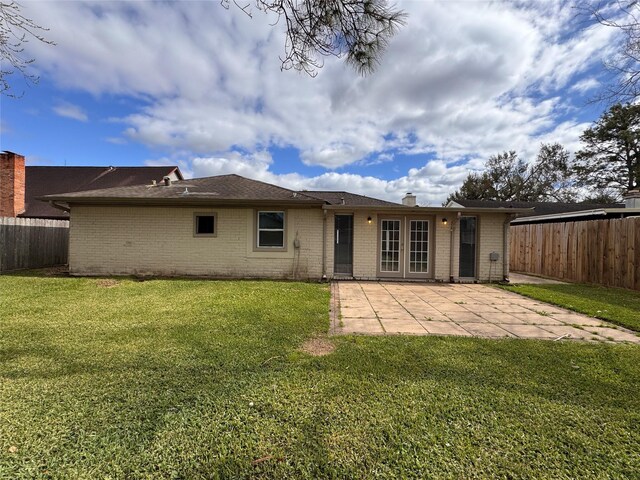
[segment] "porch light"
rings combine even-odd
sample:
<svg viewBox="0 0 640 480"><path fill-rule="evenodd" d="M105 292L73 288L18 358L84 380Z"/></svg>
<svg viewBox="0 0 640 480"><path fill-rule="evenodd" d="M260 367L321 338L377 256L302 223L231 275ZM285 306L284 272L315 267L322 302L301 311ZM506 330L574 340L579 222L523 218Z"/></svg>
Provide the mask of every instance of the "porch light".
<svg viewBox="0 0 640 480"><path fill-rule="evenodd" d="M446 226L447 224L447 218L442 218L442 224Z"/></svg>
<svg viewBox="0 0 640 480"><path fill-rule="evenodd" d="M367 219L367 223L370 224L372 224L372 218L370 215Z"/></svg>

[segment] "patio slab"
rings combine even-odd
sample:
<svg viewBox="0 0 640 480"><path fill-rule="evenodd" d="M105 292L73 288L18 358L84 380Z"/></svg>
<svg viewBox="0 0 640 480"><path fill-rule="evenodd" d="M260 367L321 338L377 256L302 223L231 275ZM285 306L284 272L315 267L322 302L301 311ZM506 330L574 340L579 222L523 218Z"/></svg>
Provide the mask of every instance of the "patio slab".
<svg viewBox="0 0 640 480"><path fill-rule="evenodd" d="M521 338L555 340L620 342L640 344L640 337L634 332L591 317L523 297L518 294L483 285L343 281L332 284L332 301L334 316L332 331L337 334L392 335L396 334L472 336L487 338Z"/></svg>

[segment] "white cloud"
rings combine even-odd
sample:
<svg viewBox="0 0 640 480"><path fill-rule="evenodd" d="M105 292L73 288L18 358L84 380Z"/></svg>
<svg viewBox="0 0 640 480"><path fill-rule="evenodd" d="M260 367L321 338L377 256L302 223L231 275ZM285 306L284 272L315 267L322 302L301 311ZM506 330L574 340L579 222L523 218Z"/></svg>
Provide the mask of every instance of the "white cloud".
<svg viewBox="0 0 640 480"><path fill-rule="evenodd" d="M69 118L83 122L88 121L88 115L80 106L76 105L66 102L60 102L51 109L58 115L62 117Z"/></svg>
<svg viewBox="0 0 640 480"><path fill-rule="evenodd" d="M146 165L179 165L185 178L196 178L234 173L250 178L278 185L295 190L332 190L347 191L395 202L399 202L406 192L417 194L419 205L439 205L452 190L452 186L461 183L469 171L467 166L447 165L443 160L432 160L421 168L411 168L407 174L391 180L385 180L371 176L348 173L329 172L310 177L296 173L278 174L272 172L273 159L267 151L259 151L246 154L231 152L223 156L215 157L197 157L185 160L166 158L146 161Z"/></svg>
<svg viewBox="0 0 640 480"><path fill-rule="evenodd" d="M594 87L593 80L579 78L611 53L613 29L600 28L576 30L574 10L565 2L433 2L403 1L399 6L409 11L408 25L393 39L377 73L363 79L338 60L329 58L317 78L281 71L278 57L283 47L282 25L271 27L271 19L257 14L251 19L237 9L225 10L212 2L45 2L27 12L52 30L47 34L58 46L30 45L41 69L63 87L83 90L96 95L110 94L136 96L147 105L122 118L124 138L164 151L169 158L194 158L187 166L196 174L233 172L300 184L349 185L397 199L400 192L408 189L423 196L421 202L439 202L472 169L480 168L489 155L515 148L525 159L534 157L541 141L562 141L572 149L585 125L568 114L573 107L564 93L569 87L580 93ZM274 177L270 169L277 161L263 153L271 146L295 147L303 164L334 170L351 164L363 170L398 154L428 154L438 159L400 173L395 180L384 181L365 175L330 172L309 179L296 174ZM258 152L247 156L226 153L235 150Z"/></svg>
<svg viewBox="0 0 640 480"><path fill-rule="evenodd" d="M577 82L571 86L571 90L576 91L580 93L584 93L591 90L595 89L601 85L600 81L592 77L588 77L590 78L585 78Z"/></svg>

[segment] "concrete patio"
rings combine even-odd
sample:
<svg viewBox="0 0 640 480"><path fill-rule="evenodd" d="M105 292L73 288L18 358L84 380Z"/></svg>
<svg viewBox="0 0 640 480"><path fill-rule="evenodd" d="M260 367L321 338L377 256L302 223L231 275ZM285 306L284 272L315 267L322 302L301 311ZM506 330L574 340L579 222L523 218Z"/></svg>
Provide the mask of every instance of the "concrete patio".
<svg viewBox="0 0 640 480"><path fill-rule="evenodd" d="M415 283L342 281L332 283L332 301L334 316L332 331L336 334L353 334L385 335L394 334L427 335L450 335L495 338L506 337L553 340L557 339L640 343L640 339L634 332L603 321L489 286L473 284L437 284Z"/></svg>

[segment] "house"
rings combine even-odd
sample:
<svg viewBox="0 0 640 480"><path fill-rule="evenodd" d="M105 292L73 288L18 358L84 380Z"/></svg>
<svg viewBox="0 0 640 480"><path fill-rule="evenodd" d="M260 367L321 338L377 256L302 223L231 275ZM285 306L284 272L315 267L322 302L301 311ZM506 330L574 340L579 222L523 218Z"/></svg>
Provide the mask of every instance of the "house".
<svg viewBox="0 0 640 480"><path fill-rule="evenodd" d="M549 202L490 201L482 200L466 200L450 201L446 207L481 208L485 207L492 208L527 208L531 210L521 214L512 221L512 225L593 220L612 218L621 218L640 215L640 192L633 191L626 194L624 203L605 204L583 203Z"/></svg>
<svg viewBox="0 0 640 480"><path fill-rule="evenodd" d="M143 184L161 180L167 175L173 180L182 180L182 174L177 166L146 167L74 167L52 166L25 166L25 156L6 151L0 154L0 217L38 218L68 220L68 212L53 207L47 203L36 199L48 194Z"/></svg>
<svg viewBox="0 0 640 480"><path fill-rule="evenodd" d="M331 278L384 279L435 281L482 281L503 279L508 276L508 226L513 217L527 209L415 207L415 196L409 194L398 204L346 192L295 191L233 174L213 177L173 181L167 178L163 183L48 195L44 199L56 206L70 211L70 273L76 275L190 275L215 277L324 279Z"/></svg>

